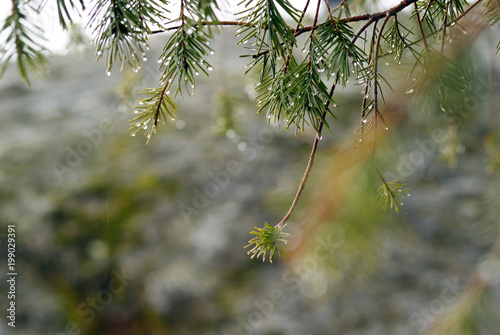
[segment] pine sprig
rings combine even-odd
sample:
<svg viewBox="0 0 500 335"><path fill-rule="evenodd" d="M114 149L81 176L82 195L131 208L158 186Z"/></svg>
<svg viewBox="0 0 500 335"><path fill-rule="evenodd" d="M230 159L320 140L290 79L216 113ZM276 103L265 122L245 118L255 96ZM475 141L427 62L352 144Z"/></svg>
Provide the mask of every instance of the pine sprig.
<svg viewBox="0 0 500 335"><path fill-rule="evenodd" d="M275 77L268 75L263 81L258 83L257 89L258 95L258 113L266 112L267 116L270 120L279 121L284 119L286 130L293 124L299 129L304 130L306 125L311 125L315 130L319 130L320 123L323 122L328 128L328 123L323 116L323 112L327 111L328 116L335 117L332 111L324 105L333 101L329 94L328 88L322 80L321 74L324 70L324 64L321 62L315 62L307 59L298 65L293 57L289 62L287 72L283 74L282 68Z"/></svg>
<svg viewBox="0 0 500 335"><path fill-rule="evenodd" d="M190 95L194 95L195 83L195 77L202 73L208 76L208 72L213 71L213 66L204 59L208 55L213 52L210 46L210 41L211 35L193 20L184 16L182 26L174 32L167 42L159 59L160 67L162 70L160 77L160 81L176 81L177 83L175 90L174 97L180 92L181 96L184 90Z"/></svg>
<svg viewBox="0 0 500 335"><path fill-rule="evenodd" d="M243 36L238 44L246 44L250 42L255 46L256 54L252 56L255 58L249 65L250 69L259 64L263 65L261 78L270 73L276 73L277 59L284 59L291 53L292 47L296 42L293 31L283 17L281 13L283 12L289 15L296 24L300 19L299 11L291 5L288 0L261 0L255 1L249 0L245 0L239 3L246 8L242 12L238 13L240 22L251 22L256 24L247 24L237 29L237 36ZM264 54L260 52L264 50L269 51Z"/></svg>
<svg viewBox="0 0 500 335"><path fill-rule="evenodd" d="M176 112L175 105L168 95L170 92L168 91L171 84L171 81L166 81L165 84L157 88L147 88L140 94L144 95L136 102L135 111L136 117L130 120L130 130L134 130L131 135L134 136L143 129L148 143L153 133L156 133L158 122L163 120L164 125L167 121L166 114L173 120L174 118L172 114Z"/></svg>
<svg viewBox="0 0 500 335"><path fill-rule="evenodd" d="M29 14L37 14L35 9L28 2L17 0L12 0L11 14L6 19L0 31L0 35L6 34L6 38L0 49L0 78L2 77L11 59L15 58L17 62L17 66L22 79L30 86L30 75L36 77L41 77L46 73L47 59L43 53L46 49L40 44L44 41L43 34L43 30L29 19Z"/></svg>
<svg viewBox="0 0 500 335"><path fill-rule="evenodd" d="M486 10L485 14L487 18L487 22L491 25L493 25L497 23L500 19L500 2L497 0L488 0L486 4L485 5Z"/></svg>
<svg viewBox="0 0 500 335"><path fill-rule="evenodd" d="M116 61L122 61L122 69L125 64L128 64L137 71L140 67L141 62L145 56L145 52L148 48L147 43L148 35L152 33L150 25L158 26L162 26L163 22L167 20L165 14L169 12L165 2L157 0L148 1L142 0L124 1L126 0L117 0L109 1L99 0L92 10L89 26L94 28L95 40L97 47L97 59L105 58L108 75L110 74L111 69Z"/></svg>
<svg viewBox="0 0 500 335"><path fill-rule="evenodd" d="M385 212L388 208L393 209L397 212L399 211L399 206L403 205L402 199L405 198L404 194L408 192L410 188L406 188L407 183L402 183L397 180L388 182L382 178L382 184L378 190L378 195L381 206Z"/></svg>
<svg viewBox="0 0 500 335"><path fill-rule="evenodd" d="M262 260L264 263L267 254L269 253L269 261L272 263L276 253L285 260L289 257L289 252L286 246L287 242L287 238L291 236L290 234L284 232L283 230L286 224L279 227L273 226L266 222L263 228L253 227L256 229L249 233L257 236L250 240L245 248L252 247L246 254L252 255L251 260L255 257L258 258L262 256Z"/></svg>
<svg viewBox="0 0 500 335"><path fill-rule="evenodd" d="M68 26L73 23L71 11L75 11L78 13L79 10L84 11L85 9L85 5L84 0L78 0L79 6L76 4L77 0L57 0L57 7L59 22L62 28L66 30L70 27Z"/></svg>
<svg viewBox="0 0 500 335"><path fill-rule="evenodd" d="M356 74L357 78L366 76L363 66L364 60L366 56L364 52L359 46L352 42L355 35L349 25L339 20L334 21L328 20L316 29L317 38L316 49L323 45L322 49L314 50L318 51L323 50L322 54L317 57L324 65L326 69L326 73L327 77L335 77L336 83L341 83L344 87L352 74Z"/></svg>

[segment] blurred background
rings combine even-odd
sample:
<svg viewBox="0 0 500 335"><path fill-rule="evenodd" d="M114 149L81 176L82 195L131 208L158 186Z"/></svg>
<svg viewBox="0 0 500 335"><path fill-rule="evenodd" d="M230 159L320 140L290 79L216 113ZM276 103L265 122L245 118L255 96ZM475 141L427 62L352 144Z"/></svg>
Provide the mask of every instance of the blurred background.
<svg viewBox="0 0 500 335"><path fill-rule="evenodd" d="M497 126L500 83L498 55L494 57L494 31L485 30L466 53L460 53L456 62L464 65L471 90L467 100L452 111L442 112L437 105L429 109L411 92L386 95L389 126L377 150L378 167L387 179L409 183L400 211L382 211L377 195L380 182L364 150L353 145L359 125L360 86L350 86L335 93L337 121L331 121L331 134L323 134L312 173L298 207L289 222L291 258L287 261L277 260L272 264L250 259L244 248L254 227L278 223L288 209L304 172L315 133L287 131L256 113L253 74L243 76L246 60L238 57L248 51L237 45L233 29L223 29L215 40L209 60L215 67L209 78L200 76L194 98L177 99L179 113L147 143L141 133L132 138L128 129L134 102L142 88L156 86L158 73L156 61L168 36L156 36L140 72L114 70L108 77L103 64L95 62L93 46L75 29L66 55L51 56L50 77L27 88L12 66L0 82L0 210L2 269L0 279L2 320L0 334L265 334L269 335L290 334L498 334L500 309L500 251L499 232L500 198L500 149ZM16 329L6 326L6 226L16 224L17 293L16 291ZM401 70L389 60L383 71L397 79Z"/></svg>

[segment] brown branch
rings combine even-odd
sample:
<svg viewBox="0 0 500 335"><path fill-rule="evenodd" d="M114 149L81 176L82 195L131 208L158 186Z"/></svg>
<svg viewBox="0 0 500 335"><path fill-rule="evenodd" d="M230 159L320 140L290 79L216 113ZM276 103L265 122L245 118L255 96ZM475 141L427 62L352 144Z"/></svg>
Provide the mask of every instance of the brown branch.
<svg viewBox="0 0 500 335"><path fill-rule="evenodd" d="M323 125L323 121L326 116L326 112L329 105L330 98L326 103L318 128L317 132L310 155L308 163L301 182L298 189L296 194L288 211L281 221L275 227L280 228L288 219L291 215L298 201L303 190L313 164L315 154L317 149L318 143L321 137L321 133ZM318 0L318 3L312 27L315 27L318 19L321 0ZM312 42L314 29L312 29L310 36L310 49L312 49ZM334 83L329 94L331 99L335 87ZM309 68L311 65L312 61L311 57L312 51L309 54Z"/></svg>
<svg viewBox="0 0 500 335"><path fill-rule="evenodd" d="M418 11L418 7L416 3L416 1L414 4L415 12L419 29L420 32L422 37L421 38L422 41L426 50L428 51L429 47L428 46L421 22L420 16Z"/></svg>
<svg viewBox="0 0 500 335"><path fill-rule="evenodd" d="M325 109L322 114L322 117L319 124L317 134L315 137L307 165L300 184L296 194L290 207L288 211L281 221L276 225L276 228L280 228L289 218L293 212L302 192L304 188L312 167L319 142L321 138L321 134L324 123L323 121L325 117L330 104L330 100L333 94L336 86L334 82L331 88L329 94L330 98L325 105Z"/></svg>

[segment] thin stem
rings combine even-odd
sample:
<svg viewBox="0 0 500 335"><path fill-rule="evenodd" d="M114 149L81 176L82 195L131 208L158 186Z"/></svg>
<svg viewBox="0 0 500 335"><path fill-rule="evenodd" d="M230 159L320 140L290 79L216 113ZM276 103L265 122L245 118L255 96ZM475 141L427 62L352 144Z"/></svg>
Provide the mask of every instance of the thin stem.
<svg viewBox="0 0 500 335"><path fill-rule="evenodd" d="M354 38L353 37L352 43L354 44L359 37L373 22L378 21L374 19L370 19L369 21L358 30Z"/></svg>
<svg viewBox="0 0 500 335"><path fill-rule="evenodd" d="M280 228L289 218L293 212L302 192L304 188L312 167L317 149L321 136L321 132L324 124L323 120L324 120L326 116L326 112L329 107L330 103L330 98L325 105L325 109L322 115L322 119L320 121L317 134L313 142L313 144L306 169L304 173L300 184L296 194L288 211L281 221L276 225L276 228ZM331 88L329 93L329 97L331 98L336 87L334 83Z"/></svg>
<svg viewBox="0 0 500 335"><path fill-rule="evenodd" d="M346 23L355 22L370 20L375 21L383 18L388 14L393 15L401 11L413 3L417 3L417 0L403 0L397 5L385 11L378 12L374 13L368 13L356 16L348 17L339 20ZM202 21L200 25L209 25L232 26L253 26L253 23L237 21L219 21L215 22L209 21ZM313 25L301 28L294 33L295 37L316 28L314 23ZM162 30L158 30L152 31L152 34L156 34L178 29L180 26L174 26Z"/></svg>
<svg viewBox="0 0 500 335"><path fill-rule="evenodd" d="M448 15L448 10L450 3L450 1L447 1L445 11L445 15L443 23L443 26L442 31L443 29L442 35L441 48L440 52L442 56L444 52L444 47L446 35L446 30Z"/></svg>
<svg viewBox="0 0 500 335"><path fill-rule="evenodd" d="M375 46L373 63L374 78L373 76L374 88L374 139L373 143L372 156L375 149L376 138L377 132L377 120L380 113L378 107L378 57L380 45L381 38L386 24L391 16L388 13L383 22L379 32Z"/></svg>
<svg viewBox="0 0 500 335"><path fill-rule="evenodd" d="M424 45L426 51L430 50L429 49L426 39L421 22L420 15L418 11L418 7L416 1L414 4L415 12L419 29L420 33L421 33L422 41Z"/></svg>

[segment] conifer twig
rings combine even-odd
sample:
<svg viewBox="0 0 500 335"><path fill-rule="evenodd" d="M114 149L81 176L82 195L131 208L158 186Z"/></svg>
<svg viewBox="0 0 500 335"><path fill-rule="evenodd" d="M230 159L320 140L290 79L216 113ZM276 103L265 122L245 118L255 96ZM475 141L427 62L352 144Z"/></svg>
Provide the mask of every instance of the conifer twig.
<svg viewBox="0 0 500 335"><path fill-rule="evenodd" d="M322 115L322 119L320 121L317 133L315 137L307 165L300 184L296 194L288 211L281 221L274 227L279 228L289 219L294 209L304 188L313 164L314 159L317 149L318 144L321 138L321 133L324 123L323 121L326 116L326 111L329 107L330 103L330 100L328 100L325 106L325 110ZM329 93L330 99L334 92L336 86L334 82Z"/></svg>
<svg viewBox="0 0 500 335"><path fill-rule="evenodd" d="M425 50L428 51L429 49L423 29L421 22L420 13L419 15L417 3L415 1L414 5L416 18L420 33L421 33L421 39L424 45Z"/></svg>

